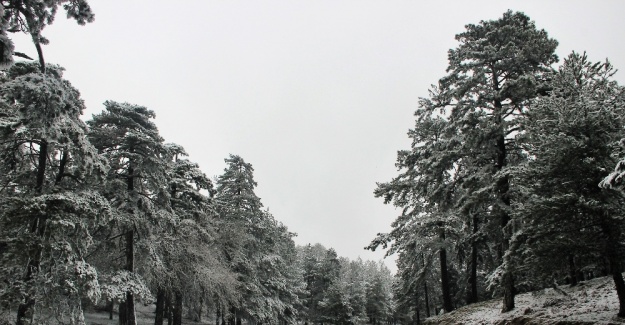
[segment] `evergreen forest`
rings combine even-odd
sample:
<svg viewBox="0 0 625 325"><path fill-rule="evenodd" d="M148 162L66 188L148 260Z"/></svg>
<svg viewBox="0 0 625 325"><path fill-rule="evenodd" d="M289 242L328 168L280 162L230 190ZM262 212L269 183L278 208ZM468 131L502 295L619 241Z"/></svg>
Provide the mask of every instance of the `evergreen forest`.
<svg viewBox="0 0 625 325"><path fill-rule="evenodd" d="M64 67L45 61L43 31L61 11L82 26L95 20L87 0L1 0L0 9L0 324L91 324L86 314L98 311L120 325L144 324L137 311L149 308L150 325L203 323L220 325L263 324L419 324L429 317L493 298L500 299L502 314L515 309L515 295L540 289L573 286L595 277L610 276L618 298L618 317L625 317L625 214L625 89L612 78L617 71L608 60L593 63L584 52L573 52L561 59L554 53L559 43L522 12L506 11L498 19L469 24L455 36L456 47L449 50L447 71L418 103L414 127L407 132L412 146L397 152L397 176L376 185L373 195L399 211L390 232L377 234L364 250L384 249L398 259L395 275L382 262L351 260L320 244L296 245L293 232L269 212L256 192L253 164L234 154L225 158L226 167L219 176L210 179L180 144L170 143L159 134L153 110L137 104L107 100L102 111L83 121L85 105L79 91L64 76ZM31 39L37 54L34 59L16 49L9 35L25 32Z"/></svg>

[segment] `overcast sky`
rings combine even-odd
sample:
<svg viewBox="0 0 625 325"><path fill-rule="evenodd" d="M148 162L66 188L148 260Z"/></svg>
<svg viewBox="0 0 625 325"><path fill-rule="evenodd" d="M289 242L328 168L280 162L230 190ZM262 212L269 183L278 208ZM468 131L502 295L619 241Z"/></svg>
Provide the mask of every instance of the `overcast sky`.
<svg viewBox="0 0 625 325"><path fill-rule="evenodd" d="M448 50L456 46L454 35L463 31L465 24L500 18L507 9L523 11L560 43L557 52L561 59L572 51L587 52L592 61L609 59L616 68L625 69L625 1L536 1L296 0L140 1L90 0L97 19L92 24L78 26L61 12L53 25L43 32L51 43L43 48L46 61L66 67L65 77L80 90L87 105L85 120L100 111L106 99L146 106L157 113L156 124L166 141L181 144L209 177L220 175L225 167L224 159L231 153L239 155L254 166L258 196L274 216L299 235L294 240L299 244L318 242L348 258L381 259L383 252L371 253L362 249L380 232L387 232L399 212L372 195L377 182L387 182L399 173L394 166L397 150L410 148L407 132L414 124L413 116L419 97L427 96L429 87L445 74ZM17 50L36 58L36 51L27 38L14 37ZM617 73L616 80L625 85L625 73Z"/></svg>

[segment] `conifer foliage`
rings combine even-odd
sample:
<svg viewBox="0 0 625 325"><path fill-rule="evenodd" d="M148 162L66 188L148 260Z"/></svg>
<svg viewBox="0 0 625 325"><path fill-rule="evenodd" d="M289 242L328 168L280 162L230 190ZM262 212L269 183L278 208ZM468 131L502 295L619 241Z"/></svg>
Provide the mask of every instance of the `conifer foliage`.
<svg viewBox="0 0 625 325"><path fill-rule="evenodd" d="M523 13L507 11L500 19L466 25L466 31L457 35L458 47L449 51L448 73L430 91L430 96L421 100L416 115L416 126L408 134L412 141L412 149L398 152L397 164L400 174L390 182L378 184L374 195L403 209L390 233L378 235L367 248L389 247L389 253L399 252L397 298L404 319L408 316L419 322L424 312L429 316L432 300L446 311L494 295L503 296L502 313L514 309L514 293L568 283L573 285L589 276L612 273L620 304L619 316L624 316L625 284L622 277L623 198L621 188L622 164L614 160L623 150L615 145L623 136L624 115L623 88L611 79L615 71L609 63L591 63L585 54L571 53L556 71L551 66L558 61L554 53L557 43L541 30ZM440 268L432 259L437 251ZM441 280L430 281L433 272Z"/></svg>

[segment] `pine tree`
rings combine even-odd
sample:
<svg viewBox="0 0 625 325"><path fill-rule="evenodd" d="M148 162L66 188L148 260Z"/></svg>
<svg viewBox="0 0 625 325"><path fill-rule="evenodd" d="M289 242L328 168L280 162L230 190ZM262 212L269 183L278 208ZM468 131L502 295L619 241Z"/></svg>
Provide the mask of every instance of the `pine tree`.
<svg viewBox="0 0 625 325"><path fill-rule="evenodd" d="M417 126L409 135L413 139L412 152L404 151L398 154L398 167L404 172L390 183L378 185L375 194L405 210L394 224L394 231L388 236L382 235L373 244L413 235L413 229L423 229L424 225L432 224L430 238L436 233L434 225L438 224L439 239L458 233L463 220L480 211L489 224L497 223L502 233L498 241L502 290L504 298L502 312L514 309L514 282L511 262L506 254L512 232L509 212L512 199L508 169L523 157L516 148L515 139L518 129L516 117L524 112L527 102L543 90L543 75L558 58L553 54L558 42L549 38L544 30L538 30L524 13L507 11L501 19L466 25L466 31L455 36L460 46L449 51L448 75L439 80L438 85L432 88L429 98L421 100L417 115ZM442 263L446 251L439 249ZM449 299L445 298L445 310L449 308ZM415 221L429 215L428 221Z"/></svg>
<svg viewBox="0 0 625 325"><path fill-rule="evenodd" d="M613 153L613 144L624 136L623 125L625 121L625 89L611 79L615 71L609 63L591 63L585 54L572 53L564 61L558 71L550 74L550 94L536 99L523 119L522 146L531 159L517 167L512 174L523 196L523 201L515 203L515 214L523 224L522 229L512 242L512 253L520 259L523 273L533 274L535 278L544 279L559 270L573 280L576 276L575 258L596 256L609 261L620 302L619 316L625 316L625 286L621 273L621 261L625 247L621 244L625 229L621 219L622 213L623 195L617 191L602 188L598 185L604 178L607 170L616 164ZM609 178L604 184L610 184Z"/></svg>
<svg viewBox="0 0 625 325"><path fill-rule="evenodd" d="M81 299L87 297L97 301L100 295L97 272L85 261L88 249L92 242L92 233L99 224L107 222L110 215L107 202L90 187L98 183L106 169L104 162L100 160L94 147L85 140L86 126L80 119L84 105L79 93L70 83L62 78L63 68L49 65L44 75L36 64L17 63L0 77L0 112L0 182L0 246L5 246L0 255L0 277L5 280L0 285L1 301L19 304L16 324L25 324L26 318L31 318L35 304L67 306L70 310L58 309L71 316L73 322L82 322Z"/></svg>
<svg viewBox="0 0 625 325"><path fill-rule="evenodd" d="M115 209L115 219L110 223L109 231L120 231L120 235L111 233L108 240L123 237L123 249L126 263L111 277L115 280L110 299L114 298L125 303L120 304L120 324L136 325L134 302L136 296L145 296L150 294L142 278L135 270L137 238L146 239L147 235L161 223L167 222L171 217L168 188L168 169L167 150L155 124L151 121L156 115L145 107L124 103L105 101L105 110L87 122L90 128L89 139L99 152L108 162L110 167L107 185L102 191Z"/></svg>
<svg viewBox="0 0 625 325"><path fill-rule="evenodd" d="M54 21L58 9L61 5L66 12L68 18L73 18L79 25L84 25L88 22L94 22L95 16L86 0L49 0L45 1L31 0L2 0L0 3L0 68L7 68L13 64L13 55L27 56L18 52L14 52L14 45L11 39L7 36L7 32L22 32L30 34L38 55L40 66L40 72L45 73L46 66L41 45L45 45L49 42L42 34L43 29Z"/></svg>
<svg viewBox="0 0 625 325"><path fill-rule="evenodd" d="M211 180L200 170L198 165L186 159L187 155L183 147L175 144L166 144L166 157L169 162L168 177L169 185L168 189L172 214L172 223L167 225L150 240L149 255L143 267L157 294L156 301L155 325L162 324L165 314L165 299L168 295L180 304L184 301L193 302L194 318L199 322L204 302L216 294L232 299L237 282L224 261L220 245L216 240L216 211L212 197L214 190ZM183 305L178 305L173 308L173 324L181 323Z"/></svg>

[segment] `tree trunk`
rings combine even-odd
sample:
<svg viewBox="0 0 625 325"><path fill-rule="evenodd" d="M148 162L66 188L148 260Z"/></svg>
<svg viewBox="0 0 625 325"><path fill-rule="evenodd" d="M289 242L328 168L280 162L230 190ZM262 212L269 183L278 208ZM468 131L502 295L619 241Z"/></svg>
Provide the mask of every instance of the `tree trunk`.
<svg viewBox="0 0 625 325"><path fill-rule="evenodd" d="M576 277L576 279L578 283L584 281L585 281L585 279L584 272L579 268L577 268ZM577 257L575 265L580 265L579 261L579 257L578 259Z"/></svg>
<svg viewBox="0 0 625 325"><path fill-rule="evenodd" d="M420 317L419 298L419 294L417 289L415 285L415 304L416 320L416 324L419 325L420 323Z"/></svg>
<svg viewBox="0 0 625 325"><path fill-rule="evenodd" d="M503 236L501 246L501 251L504 265L502 277L503 303L502 312L507 312L512 310L516 307L514 301L515 297L514 280L511 262L510 260L506 260L506 253L509 248L510 235L507 227L510 221L510 217L506 210L501 210L501 225ZM510 200L508 195L509 185L509 180L507 176L504 176L499 182L498 186L502 201L505 206L510 206ZM502 148L503 152L503 162L505 165L505 147L503 135L498 140L498 147Z"/></svg>
<svg viewBox="0 0 625 325"><path fill-rule="evenodd" d="M126 234L126 270L131 273L135 272L134 271L134 230L128 230ZM136 325L134 298L132 293L129 290L126 294L126 303L127 325ZM131 163L129 161L127 184L127 189L130 194L134 191L134 171Z"/></svg>
<svg viewBox="0 0 625 325"><path fill-rule="evenodd" d="M173 325L174 321L174 315L172 303L170 294L168 294L166 300L166 316L168 320L168 325Z"/></svg>
<svg viewBox="0 0 625 325"><path fill-rule="evenodd" d="M157 292L156 308L155 313L155 325L163 325L164 320L165 294L164 290L160 287Z"/></svg>
<svg viewBox="0 0 625 325"><path fill-rule="evenodd" d="M173 309L173 325L182 325L183 297L182 292L176 290L175 295L175 305Z"/></svg>
<svg viewBox="0 0 625 325"><path fill-rule="evenodd" d="M425 280L424 283L424 296L425 300L426 316L429 318L431 315L429 300L428 288L427 284L427 280Z"/></svg>
<svg viewBox="0 0 625 325"><path fill-rule="evenodd" d="M575 286L578 284L577 279L576 265L575 264L574 255L572 254L570 254L568 259L569 265L569 269L570 287Z"/></svg>
<svg viewBox="0 0 625 325"><path fill-rule="evenodd" d="M475 238L478 231L478 220L477 215L473 215L472 220L473 225L472 234L474 238L471 244L471 254L469 278L469 283L470 289L469 293L467 297L467 303L470 304L478 302L477 279L477 242Z"/></svg>
<svg viewBox="0 0 625 325"><path fill-rule="evenodd" d="M39 146L38 162L35 189L38 194L42 194L45 181L45 176L48 148L48 144L46 140L42 139ZM33 246L36 246L31 249L25 277L23 282L28 283L39 270L42 252L40 247L36 245ZM25 325L27 319L32 317L33 309L36 302L34 298L28 295L27 295L24 302L18 306L16 325ZM37 216L33 222L30 229L31 233L35 233L41 238L43 238L45 234L47 220L46 216Z"/></svg>
<svg viewBox="0 0 625 325"><path fill-rule="evenodd" d="M500 216L502 233L501 253L502 259L509 247L509 241L512 234L508 234L507 227L510 220L510 216L506 210L511 204L509 189L509 176L504 174L501 178L496 181L496 190L500 200L504 208L498 211ZM498 133L496 136L496 145L497 151L495 167L495 172L499 172L506 168L507 164L507 150L505 142L505 126L503 106L500 99L496 97L493 102L494 106L495 125L498 129ZM502 312L507 312L514 309L514 297L515 293L514 284L514 280L510 263L502 260L504 264L502 279L502 288L504 294ZM499 77L496 71L492 67L492 86L495 93L500 92Z"/></svg>
<svg viewBox="0 0 625 325"><path fill-rule="evenodd" d="M608 256L610 271L612 275L619 302L619 308L618 317L625 317L625 282L622 275L622 271L621 262L613 248L614 246L609 248ZM614 237L609 235L608 240ZM615 241L610 241L611 244Z"/></svg>
<svg viewBox="0 0 625 325"><path fill-rule="evenodd" d="M127 317L126 306L125 302L121 302L119 305L119 317L118 315L119 323L121 325L127 325Z"/></svg>
<svg viewBox="0 0 625 325"><path fill-rule="evenodd" d="M504 275L502 277L502 284L504 291L502 312L507 312L513 310L515 306L514 299L514 284L513 280L512 275L509 271L505 271Z"/></svg>
<svg viewBox="0 0 625 325"><path fill-rule="evenodd" d="M443 307L446 312L450 312L453 310L453 306L451 297L449 280L447 263L446 258L446 249L442 248L439 252L440 263L441 275L441 287L443 298ZM444 242L445 238L445 233L444 229L441 229L440 233L440 237Z"/></svg>
<svg viewBox="0 0 625 325"><path fill-rule="evenodd" d="M622 274L619 269L617 270L613 270L613 278L615 285L619 302L619 309L618 316L621 317L625 317L625 283Z"/></svg>
<svg viewBox="0 0 625 325"><path fill-rule="evenodd" d="M109 320L113 320L114 306L114 302L115 301L111 300L108 307L109 311Z"/></svg>
<svg viewBox="0 0 625 325"><path fill-rule="evenodd" d="M130 272L134 272L134 230L131 230L126 233L126 270ZM127 321L127 325L136 325L135 307L134 298L133 294L129 290L126 293L126 302L125 300L126 307Z"/></svg>

